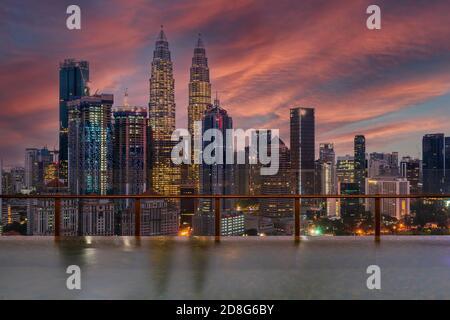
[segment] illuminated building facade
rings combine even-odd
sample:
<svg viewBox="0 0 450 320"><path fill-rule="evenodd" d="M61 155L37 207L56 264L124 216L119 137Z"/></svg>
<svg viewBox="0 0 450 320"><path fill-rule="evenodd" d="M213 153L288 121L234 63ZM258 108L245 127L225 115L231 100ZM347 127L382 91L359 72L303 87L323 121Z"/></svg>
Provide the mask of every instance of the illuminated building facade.
<svg viewBox="0 0 450 320"><path fill-rule="evenodd" d="M74 194L97 194L104 195L110 193L112 188L112 131L111 110L113 102L113 95L109 94L100 94L102 95L86 96L68 102L69 114L69 185L70 191Z"/></svg>
<svg viewBox="0 0 450 320"><path fill-rule="evenodd" d="M404 195L409 195L410 186L408 181L404 178L385 176L387 177L367 178L366 181L366 194L370 195L377 194ZM381 213L399 219L410 215L410 198L386 198L381 200ZM373 213L375 212L375 202L371 199L366 199L365 201L367 210Z"/></svg>
<svg viewBox="0 0 450 320"><path fill-rule="evenodd" d="M166 199L143 199L141 202L141 236L175 236L178 232L179 221L177 208L171 202ZM122 211L122 235L127 236L134 235L135 229L135 222L134 209L132 208ZM148 192L145 194L155 194L150 192Z"/></svg>
<svg viewBox="0 0 450 320"><path fill-rule="evenodd" d="M336 168L337 183L353 183L355 182L354 169L354 157L349 155L345 155L347 156L343 156L337 157Z"/></svg>
<svg viewBox="0 0 450 320"><path fill-rule="evenodd" d="M355 177L355 181L358 185L359 190L360 194L364 194L365 183L366 173L366 147L365 136L361 135L356 135L354 138L354 163Z"/></svg>
<svg viewBox="0 0 450 320"><path fill-rule="evenodd" d="M422 164L420 159L413 159L410 157L403 157L400 162L400 176L407 179L410 184L410 194L420 194L422 189L422 169L421 171Z"/></svg>
<svg viewBox="0 0 450 320"><path fill-rule="evenodd" d="M202 127L203 133L210 129L216 129L222 132L223 137L222 146L214 142L203 141L202 151L211 143L215 143L215 150L222 149L222 164L208 164L204 162L200 167L200 194L210 194L225 195L234 193L234 164L226 164L227 152L230 152L226 146L230 143L227 139L226 130L233 128L232 118L228 114L226 110L220 107L219 101L217 98L214 102L214 106L207 110L204 117ZM195 235L214 235L214 212L213 201L210 199L200 199L197 211L193 218L193 230ZM234 201L231 199L221 199L221 211L223 214L228 213L234 208Z"/></svg>
<svg viewBox="0 0 450 320"><path fill-rule="evenodd" d="M24 176L25 188L29 190L42 191L45 185L45 183L55 178L56 173L55 171L57 168L54 160L54 152L50 151L45 147L41 149L33 148L27 148L25 152L25 169Z"/></svg>
<svg viewBox="0 0 450 320"><path fill-rule="evenodd" d="M33 235L40 236L50 236L54 235L54 201L46 199L44 200L39 200L37 205L33 206ZM61 214L62 218L61 231L61 235L66 236L77 236L78 201L74 200L61 200Z"/></svg>
<svg viewBox="0 0 450 320"><path fill-rule="evenodd" d="M81 225L82 235L89 236L110 236L114 235L115 226L114 215L114 206L113 202L108 199L92 200L83 200L81 208L81 215L82 221Z"/></svg>
<svg viewBox="0 0 450 320"><path fill-rule="evenodd" d="M322 194L333 194L337 191L335 190L336 182L336 177L335 156L334 145L331 143L321 143L319 146L319 153L320 175L320 187L321 185L320 192Z"/></svg>
<svg viewBox="0 0 450 320"><path fill-rule="evenodd" d="M198 125L202 120L206 110L211 106L211 87L208 64L208 60L206 56L206 52L201 37L199 36L192 60L192 64L190 70L189 95L188 116L188 128L191 138L191 157L192 161L198 157L201 151L194 148L194 136L199 137L203 131ZM189 180L194 186L198 194L199 191L199 165L195 164L192 164L189 169Z"/></svg>
<svg viewBox="0 0 450 320"><path fill-rule="evenodd" d="M55 225L54 215L55 211L55 203L53 199L40 199L31 205L32 219L32 225L33 235L46 236L54 235ZM78 236L78 223L79 201L78 199L61 199L61 218L60 231L62 236ZM48 195L57 194L67 194L67 186L58 179L54 179L46 184L44 194Z"/></svg>
<svg viewBox="0 0 450 320"><path fill-rule="evenodd" d="M336 177L335 154L334 147L333 143L321 143L319 146L319 158L316 162L316 189L315 193L319 194L328 195L337 193L336 182ZM325 200L321 200L317 201L326 209L327 216L336 216L336 199L327 199Z"/></svg>
<svg viewBox="0 0 450 320"><path fill-rule="evenodd" d="M72 59L66 59L59 65L59 152L60 179L67 180L68 178L68 109L67 102L77 97L88 95L89 69L89 63L86 61L80 61Z"/></svg>
<svg viewBox="0 0 450 320"><path fill-rule="evenodd" d="M123 106L115 108L113 115L114 119L113 142L113 190L114 194L127 195L133 195L140 194L146 191L146 176L147 166L146 162L147 150L147 112L145 108L129 106L127 102Z"/></svg>
<svg viewBox="0 0 450 320"><path fill-rule="evenodd" d="M261 176L262 179L261 194L266 195L275 194L273 195L282 194L292 194L293 192L292 181L290 173L290 152L288 148L279 137L273 137L269 134L268 141L273 141L273 139L279 139L279 169L276 175L267 175ZM293 217L293 199L282 199L268 198L266 199L260 199L260 214L265 217L277 218L288 217Z"/></svg>
<svg viewBox="0 0 450 320"><path fill-rule="evenodd" d="M149 82L150 90L149 113L150 143L151 149L149 153L150 171L148 178L149 182L149 186L155 193L166 195L178 195L180 187L180 167L173 164L171 160L171 151L175 143L171 141L171 136L175 128L175 106L174 87L173 66L166 36L161 28L156 44L151 65L151 74Z"/></svg>
<svg viewBox="0 0 450 320"><path fill-rule="evenodd" d="M245 218L243 213L239 212L232 212L234 213L229 213L222 215L221 220L221 235L226 236L240 236L244 235L245 231Z"/></svg>

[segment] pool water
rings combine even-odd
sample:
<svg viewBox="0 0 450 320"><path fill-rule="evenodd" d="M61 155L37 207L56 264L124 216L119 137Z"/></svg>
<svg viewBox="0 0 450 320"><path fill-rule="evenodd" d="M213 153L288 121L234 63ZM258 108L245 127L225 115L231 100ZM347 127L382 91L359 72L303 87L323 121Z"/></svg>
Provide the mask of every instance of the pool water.
<svg viewBox="0 0 450 320"><path fill-rule="evenodd" d="M450 299L450 237L445 236L411 237L384 236L379 244L375 244L372 237L315 237L303 238L298 244L288 237L237 237L223 238L219 244L210 238L175 238L93 237L67 238L55 240L51 237L0 237L0 299ZM81 290L68 290L66 286L67 275L66 270L69 265L78 265L81 270ZM381 290L368 290L366 283L369 276L366 272L368 265L378 265L381 270Z"/></svg>

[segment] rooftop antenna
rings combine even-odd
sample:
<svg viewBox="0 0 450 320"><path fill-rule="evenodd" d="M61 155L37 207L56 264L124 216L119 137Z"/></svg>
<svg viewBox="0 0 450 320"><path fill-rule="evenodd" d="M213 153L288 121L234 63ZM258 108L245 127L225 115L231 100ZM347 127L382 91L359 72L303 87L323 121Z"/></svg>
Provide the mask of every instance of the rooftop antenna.
<svg viewBox="0 0 450 320"><path fill-rule="evenodd" d="M202 39L202 34L200 33L198 33L198 35L197 48L202 48L204 47Z"/></svg>
<svg viewBox="0 0 450 320"><path fill-rule="evenodd" d="M220 102L218 95L218 91L216 91L216 96L215 97L214 104L215 106L219 106Z"/></svg>
<svg viewBox="0 0 450 320"><path fill-rule="evenodd" d="M123 103L125 107L129 107L128 98L128 88L125 88Z"/></svg>
<svg viewBox="0 0 450 320"><path fill-rule="evenodd" d="M158 38L159 41L165 41L167 40L163 29L163 25L161 24L160 28L161 26L161 28Z"/></svg>

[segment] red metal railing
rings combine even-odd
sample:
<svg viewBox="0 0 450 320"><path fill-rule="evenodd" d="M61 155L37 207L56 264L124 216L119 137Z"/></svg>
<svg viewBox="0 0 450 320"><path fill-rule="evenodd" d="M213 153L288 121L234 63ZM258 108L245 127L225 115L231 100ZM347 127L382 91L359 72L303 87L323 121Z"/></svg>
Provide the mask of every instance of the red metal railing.
<svg viewBox="0 0 450 320"><path fill-rule="evenodd" d="M135 236L141 236L141 199L214 199L215 215L215 238L218 242L221 236L220 223L221 219L220 202L221 199L294 199L294 240L300 241L300 227L301 199L374 199L375 203L374 226L374 239L379 243L381 234L381 199L394 199L398 198L407 199L417 199L421 198L438 199L450 199L450 194L433 194L411 195L390 195L386 194L378 195L312 195L212 195L175 195L171 196L163 195L70 195L59 194L57 195L0 195L0 199L53 199L55 202L55 224L54 237L60 236L61 208L61 199L134 199L135 231Z"/></svg>

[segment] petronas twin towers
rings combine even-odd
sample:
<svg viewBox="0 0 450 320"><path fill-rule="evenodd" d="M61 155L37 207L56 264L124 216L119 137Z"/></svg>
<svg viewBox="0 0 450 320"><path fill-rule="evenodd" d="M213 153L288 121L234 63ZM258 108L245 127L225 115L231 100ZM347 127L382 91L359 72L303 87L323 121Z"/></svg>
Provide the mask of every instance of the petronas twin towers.
<svg viewBox="0 0 450 320"><path fill-rule="evenodd" d="M162 195L176 195L180 193L181 175L180 167L173 164L171 160L171 150L175 143L171 141L171 136L175 128L175 85L173 73L173 65L167 39L162 27L154 48L149 85L149 137L152 143L148 156L150 167L149 181L151 190ZM201 121L206 110L211 104L211 88L208 65L205 48L199 34L192 61L190 71L188 117L188 130L192 137L200 132L201 128L196 127L196 121ZM193 165L189 169L187 178L198 193L199 187L199 178L198 167ZM201 151L193 149L192 156Z"/></svg>

